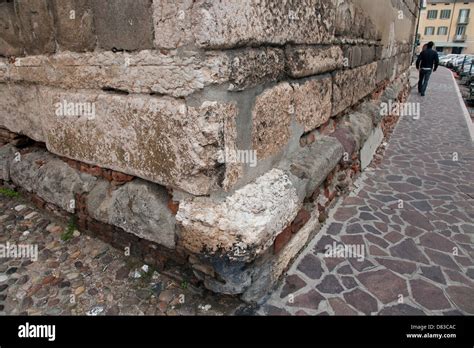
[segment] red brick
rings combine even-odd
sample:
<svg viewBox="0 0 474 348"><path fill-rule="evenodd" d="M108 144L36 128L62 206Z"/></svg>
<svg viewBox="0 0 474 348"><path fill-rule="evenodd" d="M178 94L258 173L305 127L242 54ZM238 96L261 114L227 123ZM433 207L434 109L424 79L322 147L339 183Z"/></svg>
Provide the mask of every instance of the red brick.
<svg viewBox="0 0 474 348"><path fill-rule="evenodd" d="M103 173L102 172L102 168L101 168L97 166L92 166L94 167L90 167L88 171L89 174L97 177L101 177Z"/></svg>
<svg viewBox="0 0 474 348"><path fill-rule="evenodd" d="M308 135L307 138L307 144L311 144L315 142L316 140L316 138L315 133L312 133Z"/></svg>
<svg viewBox="0 0 474 348"><path fill-rule="evenodd" d="M46 203L44 200L39 197L35 195L32 195L31 198L32 203L37 207L41 209L43 209L45 207Z"/></svg>
<svg viewBox="0 0 474 348"><path fill-rule="evenodd" d="M131 181L135 178L133 176L118 172L114 171L112 171L112 180L117 183L126 183Z"/></svg>
<svg viewBox="0 0 474 348"><path fill-rule="evenodd" d="M282 233L279 234L276 238L274 244L274 253L277 254L282 250L284 246L288 244L292 237L292 229L290 225L289 227L285 228Z"/></svg>
<svg viewBox="0 0 474 348"><path fill-rule="evenodd" d="M104 178L109 181L113 181L112 175L112 171L107 169L103 169L102 172Z"/></svg>
<svg viewBox="0 0 474 348"><path fill-rule="evenodd" d="M291 226L292 233L295 234L300 231L303 226L308 222L311 216L309 212L306 209L302 208L298 213L296 217Z"/></svg>
<svg viewBox="0 0 474 348"><path fill-rule="evenodd" d="M168 207L173 214L174 215L176 215L179 209L179 202L173 201L174 200L169 200L168 203Z"/></svg>

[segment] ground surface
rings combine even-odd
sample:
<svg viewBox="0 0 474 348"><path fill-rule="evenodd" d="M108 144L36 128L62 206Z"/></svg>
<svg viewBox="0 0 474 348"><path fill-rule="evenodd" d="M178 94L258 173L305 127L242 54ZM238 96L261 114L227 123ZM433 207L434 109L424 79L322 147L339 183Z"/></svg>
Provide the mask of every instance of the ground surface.
<svg viewBox="0 0 474 348"><path fill-rule="evenodd" d="M383 161L379 167L366 173L358 183L359 189L338 207L325 227L294 264L280 287L261 310L261 314L399 314L403 315L432 314L474 314L474 146L470 139L452 77L447 69L442 68L433 75L426 97L422 98L413 92L408 102L420 104L421 117L417 121L411 117L402 117L391 139ZM363 256L350 254L325 256L326 246L333 244L351 246L363 246Z"/></svg>
<svg viewBox="0 0 474 348"><path fill-rule="evenodd" d="M259 310L259 314L474 314L474 148L468 137L459 101L454 90L454 84L447 70L443 69L433 76L427 97L411 96L410 102L421 103L421 117L418 121L406 116L402 118L391 140L383 162L377 169L367 172L358 183L358 190L335 210L328 223L297 260L280 286ZM253 312L240 310L241 304L235 300L214 296L149 270L142 270L142 264L102 242L81 234L66 242L60 241L65 225L46 213L38 211L22 198L8 198L0 195L0 243L39 245L39 261L0 258L0 314L65 314L114 315L118 314L175 315L214 315ZM325 257L324 247L334 243L350 246L364 246L363 257Z"/></svg>
<svg viewBox="0 0 474 348"><path fill-rule="evenodd" d="M23 198L6 198L0 194L0 245L38 245L38 260L34 262L26 259L8 258L0 258L0 314L15 315L198 315L213 315L232 314L241 304L238 300L215 296L147 268L143 264L101 241L82 234L65 242L60 239L67 226L50 214L37 210Z"/></svg>

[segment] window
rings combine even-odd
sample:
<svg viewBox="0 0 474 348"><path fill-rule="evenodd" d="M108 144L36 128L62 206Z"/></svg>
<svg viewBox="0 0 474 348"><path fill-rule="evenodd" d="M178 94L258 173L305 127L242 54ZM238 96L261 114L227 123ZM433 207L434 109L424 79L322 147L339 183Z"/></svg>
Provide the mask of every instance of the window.
<svg viewBox="0 0 474 348"><path fill-rule="evenodd" d="M434 35L435 29L435 27L426 27L425 30L425 35L430 36L430 35Z"/></svg>
<svg viewBox="0 0 474 348"><path fill-rule="evenodd" d="M437 35L447 35L448 29L448 27L438 27Z"/></svg>
<svg viewBox="0 0 474 348"><path fill-rule="evenodd" d="M440 17L440 19L449 19L451 16L451 10L441 10Z"/></svg>
<svg viewBox="0 0 474 348"><path fill-rule="evenodd" d="M459 13L459 18L458 22L461 24L467 24L469 19L470 11L469 9L461 9Z"/></svg>
<svg viewBox="0 0 474 348"><path fill-rule="evenodd" d="M465 34L465 31L466 27L464 26L458 26L456 30L456 36L461 36Z"/></svg>
<svg viewBox="0 0 474 348"><path fill-rule="evenodd" d="M427 19L436 19L438 14L438 10L429 10L427 14Z"/></svg>

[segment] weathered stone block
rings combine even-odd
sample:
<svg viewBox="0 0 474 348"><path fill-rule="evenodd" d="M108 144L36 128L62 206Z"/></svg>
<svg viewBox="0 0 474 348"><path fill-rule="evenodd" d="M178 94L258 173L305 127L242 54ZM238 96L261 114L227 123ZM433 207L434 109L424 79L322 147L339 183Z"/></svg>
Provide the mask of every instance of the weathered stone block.
<svg viewBox="0 0 474 348"><path fill-rule="evenodd" d="M376 74L377 64L375 61L374 63L367 65L362 66L354 70L355 78L353 83L351 87L354 89L354 93L352 101L352 105L356 103L371 93L376 87Z"/></svg>
<svg viewBox="0 0 474 348"><path fill-rule="evenodd" d="M333 82L332 105L332 114L336 115L340 113L352 105L352 103L354 92L353 87L355 80L355 78L353 70L345 70L334 73Z"/></svg>
<svg viewBox="0 0 474 348"><path fill-rule="evenodd" d="M153 93L169 95L177 97L187 96L210 85L223 83L229 81L230 71L230 62L226 53L212 52L207 53L202 56L194 52L179 54L175 51L164 53L153 51L145 50L137 53L118 53L106 52L81 54L69 52L60 53L52 56L37 56L18 59L16 63L8 65L8 75L10 80L29 82L56 87L79 89L115 89L132 93Z"/></svg>
<svg viewBox="0 0 474 348"><path fill-rule="evenodd" d="M348 118L348 124L350 129L354 135L355 139L357 143L357 149L361 148L369 136L369 135L373 128L373 122L371 116L363 113L356 112L349 115Z"/></svg>
<svg viewBox="0 0 474 348"><path fill-rule="evenodd" d="M19 24L18 19L15 13L14 6L14 2L2 2L0 5L0 56L16 56L21 55L23 51L19 30Z"/></svg>
<svg viewBox="0 0 474 348"><path fill-rule="evenodd" d="M362 46L361 49L361 65L364 65L369 64L375 61L376 57L376 50L375 46Z"/></svg>
<svg viewBox="0 0 474 348"><path fill-rule="evenodd" d="M91 5L91 0L52 0L52 9L55 20L56 35L56 39L60 49L81 52L94 50L96 42L96 38L94 34L94 27L92 10Z"/></svg>
<svg viewBox="0 0 474 348"><path fill-rule="evenodd" d="M361 65L362 53L361 48L362 47L349 45L344 47L344 58L346 61L346 68L353 68L357 67Z"/></svg>
<svg viewBox="0 0 474 348"><path fill-rule="evenodd" d="M291 0L283 3L279 3L269 0L260 1L250 0L231 0L224 2L219 2L211 0L197 0L193 7L193 21L196 41L199 46L207 48L228 48L250 44L254 45L265 44L283 44L287 43L306 44L313 44L328 43L332 40L334 30L333 21L327 19L334 17L335 5L334 1L320 0L309 0L304 4L299 1Z"/></svg>
<svg viewBox="0 0 474 348"><path fill-rule="evenodd" d="M17 151L12 145L6 144L8 145L1 146L0 149L0 179L6 182L10 181L10 163L14 158L16 150Z"/></svg>
<svg viewBox="0 0 474 348"><path fill-rule="evenodd" d="M374 127L375 126L379 124L383 117L381 113L380 106L380 105L373 101L369 101L362 103L357 109L358 112L363 113L370 116L372 119Z"/></svg>
<svg viewBox="0 0 474 348"><path fill-rule="evenodd" d="M289 160L290 172L295 176L306 183L306 196L310 196L324 181L328 175L338 163L342 157L344 152L344 149L340 142L335 138L331 137L322 137L312 144L306 147Z"/></svg>
<svg viewBox="0 0 474 348"><path fill-rule="evenodd" d="M27 54L36 54L53 53L56 48L54 30L54 20L47 0L15 0L15 10L19 20L21 37L24 48Z"/></svg>
<svg viewBox="0 0 474 348"><path fill-rule="evenodd" d="M329 136L336 138L342 145L344 149L345 153L347 153L350 157L357 150L356 148L357 144L355 139L351 131L346 127L339 127Z"/></svg>
<svg viewBox="0 0 474 348"><path fill-rule="evenodd" d="M307 132L315 129L328 121L331 116L332 104L332 77L329 76L321 79L314 79L302 84L293 84L294 92L294 101L296 120L304 127L304 131Z"/></svg>
<svg viewBox="0 0 474 348"><path fill-rule="evenodd" d="M152 17L153 13L152 0L91 0L97 37L99 46L107 51L113 49L130 51L148 49L153 48L153 24Z"/></svg>
<svg viewBox="0 0 474 348"><path fill-rule="evenodd" d="M335 19L335 35L338 36L350 38L362 38L368 40L377 40L379 33L370 18L368 18L357 2L352 0L337 0Z"/></svg>
<svg viewBox="0 0 474 348"><path fill-rule="evenodd" d="M192 44L194 40L192 25L192 16L191 9L193 4L193 0L161 0L159 1L153 1L153 19L155 36L154 40L156 48L172 49L187 45Z"/></svg>
<svg viewBox="0 0 474 348"><path fill-rule="evenodd" d="M141 238L155 242L168 248L174 248L175 244L175 236L174 229L175 221L173 216L167 205L169 199L168 194L164 188L154 184L138 179L112 190L109 183L104 180L91 191L87 199L87 209L90 215L97 220L120 228Z"/></svg>
<svg viewBox="0 0 474 348"><path fill-rule="evenodd" d="M47 202L52 203L65 210L72 213L75 211L76 201L76 194L81 194L90 191L95 184L97 179L90 175L79 172L73 169L63 161L53 156L44 150L39 150L22 155L19 161L14 160L10 162L10 175L13 182L27 190L36 194Z"/></svg>
<svg viewBox="0 0 474 348"><path fill-rule="evenodd" d="M283 74L285 69L285 58L282 50L269 48L265 48L263 49L251 49L243 51L239 51L232 59L231 67L230 82L231 84L229 89L233 91L239 91L262 84L266 82L273 81Z"/></svg>
<svg viewBox="0 0 474 348"><path fill-rule="evenodd" d="M249 262L272 246L277 235L294 220L300 208L300 204L296 192L287 174L279 169L273 169L252 183L245 186L221 202L206 198L187 199L181 202L176 219L181 226L180 241L187 250L197 254L204 253L208 255L223 256L232 260Z"/></svg>
<svg viewBox="0 0 474 348"><path fill-rule="evenodd" d="M268 90L267 90L257 97L252 113L253 119L252 139L253 149L257 151L257 155L259 159L264 159L272 155L279 153L287 144L291 136L290 127L293 108L293 90L288 83L282 83Z"/></svg>
<svg viewBox="0 0 474 348"><path fill-rule="evenodd" d="M339 71L334 74L333 93L333 115L336 115L348 108L372 92L376 86L376 74L377 64L377 62L354 69Z"/></svg>
<svg viewBox="0 0 474 348"><path fill-rule="evenodd" d="M6 128L18 133L25 134L36 140L46 142L48 149L54 153L70 158L140 177L198 195L207 194L213 189L219 188L228 172L218 161L221 152L225 149L235 150L234 135L230 132L235 132L235 117L238 111L233 103L204 102L200 107L187 107L183 101L165 97L110 95L106 93L97 93L81 91L71 93L56 89L5 85L0 85L0 124ZM66 116L57 113L63 105L83 105L94 106L94 113ZM43 117L36 117L39 113Z"/></svg>
<svg viewBox="0 0 474 348"><path fill-rule="evenodd" d="M307 46L288 46L285 51L287 62L288 71L289 75L295 78L299 78L308 76L317 75L333 71L342 67L343 63L343 52L339 46L334 46L322 48Z"/></svg>

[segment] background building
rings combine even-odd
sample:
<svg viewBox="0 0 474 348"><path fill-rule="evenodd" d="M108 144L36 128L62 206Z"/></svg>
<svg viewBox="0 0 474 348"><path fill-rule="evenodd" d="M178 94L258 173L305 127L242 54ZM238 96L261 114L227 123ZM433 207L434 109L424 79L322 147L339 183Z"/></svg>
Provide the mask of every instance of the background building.
<svg viewBox="0 0 474 348"><path fill-rule="evenodd" d="M474 53L474 24L471 19L471 15L474 14L474 0L425 0L421 11L420 20L419 35L421 46L430 41L435 42L436 48L439 52L450 53Z"/></svg>

